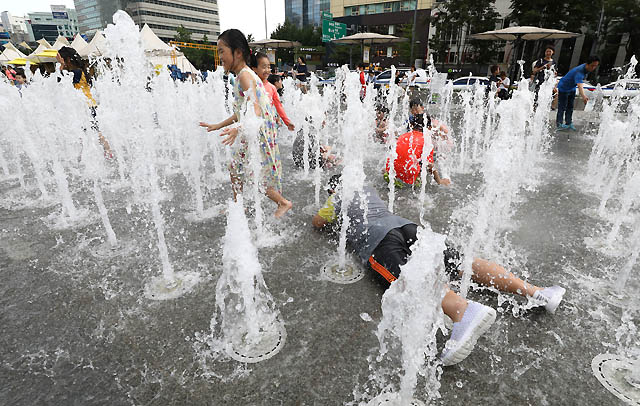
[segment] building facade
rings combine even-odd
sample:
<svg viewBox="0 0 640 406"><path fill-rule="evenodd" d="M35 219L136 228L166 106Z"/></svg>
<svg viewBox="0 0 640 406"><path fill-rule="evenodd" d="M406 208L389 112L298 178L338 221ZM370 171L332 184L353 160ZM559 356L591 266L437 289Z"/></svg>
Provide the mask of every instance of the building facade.
<svg viewBox="0 0 640 406"><path fill-rule="evenodd" d="M23 41L34 41L34 39L29 36L27 26L27 18L23 16L13 16L9 11L4 11L0 13L0 21L5 31L10 34L11 41L17 44Z"/></svg>
<svg viewBox="0 0 640 406"><path fill-rule="evenodd" d="M124 0L73 0L76 6L81 32L90 35L112 23L112 16L119 9L125 10L133 19L137 25L142 26L147 23L157 36L166 41L173 40L177 33L177 28L183 26L192 32L192 40L202 40L206 34L209 41L217 41L217 37L220 33L220 24L217 0L142 0L138 1Z"/></svg>
<svg viewBox="0 0 640 406"><path fill-rule="evenodd" d="M98 31L103 29L110 23L112 23L112 16L117 10L123 8L122 0L74 0L75 9L77 13L80 32L90 37Z"/></svg>
<svg viewBox="0 0 640 406"><path fill-rule="evenodd" d="M330 10L335 21L347 24L347 35L363 32L371 32L401 36L410 37L413 24L415 17L416 23L413 50L414 60L411 64L416 62L419 66L426 57L428 50L429 22L431 14L432 0L405 0L395 1L373 0L332 0ZM407 64L409 57L399 58L398 46L384 46L372 46L370 62L379 64L383 66Z"/></svg>
<svg viewBox="0 0 640 406"><path fill-rule="evenodd" d="M64 14L66 18L54 17L54 13L50 12L38 12L28 13L28 17L26 21L27 28L30 38L35 41L43 38L53 45L59 35L71 40L79 32L77 16L75 9L65 9Z"/></svg>
<svg viewBox="0 0 640 406"><path fill-rule="evenodd" d="M320 26L322 21L322 13L330 11L330 0L285 0L285 19L295 24L301 28L309 25L316 26Z"/></svg>

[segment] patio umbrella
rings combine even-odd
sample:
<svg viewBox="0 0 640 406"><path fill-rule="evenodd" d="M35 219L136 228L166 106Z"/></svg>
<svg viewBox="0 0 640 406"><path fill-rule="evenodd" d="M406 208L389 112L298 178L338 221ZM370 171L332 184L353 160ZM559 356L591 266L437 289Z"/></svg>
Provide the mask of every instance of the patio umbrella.
<svg viewBox="0 0 640 406"><path fill-rule="evenodd" d="M526 40L557 39L564 39L578 37L580 34L559 30L528 26L514 26L498 30L490 31L474 34L470 36L472 39L509 41Z"/></svg>
<svg viewBox="0 0 640 406"><path fill-rule="evenodd" d="M514 50L524 42L530 40L535 41L545 39L564 39L577 37L581 34L559 30L543 28L531 26L514 26L499 30L489 31L471 35L470 38L480 40L509 41L514 41ZM510 78L513 79L516 75L516 68L515 63L516 52L514 51L512 55L510 66Z"/></svg>
<svg viewBox="0 0 640 406"><path fill-rule="evenodd" d="M297 47L301 46L301 43L297 41L284 40L274 39L262 39L264 40L250 42L249 45L253 47L264 48L276 49L281 48L290 48Z"/></svg>
<svg viewBox="0 0 640 406"><path fill-rule="evenodd" d="M335 44L350 45L357 44L361 44L361 53L362 55L364 45L383 44L389 44L409 41L408 38L400 37L389 35L367 32L363 33L359 33L332 40L331 42ZM351 48L350 50L350 65L351 63Z"/></svg>

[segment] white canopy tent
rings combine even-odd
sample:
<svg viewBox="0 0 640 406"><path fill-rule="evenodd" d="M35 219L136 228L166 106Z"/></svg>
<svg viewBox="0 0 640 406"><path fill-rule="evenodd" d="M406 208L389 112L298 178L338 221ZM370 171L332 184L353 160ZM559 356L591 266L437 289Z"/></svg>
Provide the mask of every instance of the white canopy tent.
<svg viewBox="0 0 640 406"><path fill-rule="evenodd" d="M50 44L44 39L40 39L42 40L35 41L39 44L38 46L27 58L31 57L47 49L51 49L52 48Z"/></svg>
<svg viewBox="0 0 640 406"><path fill-rule="evenodd" d="M0 63L5 64L9 61L16 59L22 58L26 58L26 56L14 46L10 42L4 45L5 50L0 54Z"/></svg>
<svg viewBox="0 0 640 406"><path fill-rule="evenodd" d="M52 47L52 48L56 50L60 50L63 46L70 46L69 42L68 41L65 37L61 36L58 36L56 40L56 41Z"/></svg>
<svg viewBox="0 0 640 406"><path fill-rule="evenodd" d="M88 44L80 34L76 34L75 38L74 39L70 45L73 48L78 52L85 48Z"/></svg>
<svg viewBox="0 0 640 406"><path fill-rule="evenodd" d="M26 58L26 55L19 51L12 43L8 43L4 45L5 50L0 54L0 62L4 62L19 58Z"/></svg>
<svg viewBox="0 0 640 406"><path fill-rule="evenodd" d="M141 30L141 37L145 53L150 61L154 65L163 65L163 66L175 64L182 72L197 72L197 70L189 60L185 57L183 53L175 49L161 40L151 29L146 23Z"/></svg>
<svg viewBox="0 0 640 406"><path fill-rule="evenodd" d="M107 41L101 31L97 31L92 39L89 44L79 51L80 56L84 58L91 56L98 56L102 55L102 51L107 49L108 46Z"/></svg>
<svg viewBox="0 0 640 406"><path fill-rule="evenodd" d="M141 30L141 37L145 53L153 55L169 55L173 52L179 52L174 50L173 48L161 40L151 29L146 23Z"/></svg>
<svg viewBox="0 0 640 406"><path fill-rule="evenodd" d="M171 57L167 56L149 56L148 58L150 62L154 65L162 65L163 67L174 64L183 72L190 72L194 73L198 71L184 55L180 55L175 58L175 64Z"/></svg>

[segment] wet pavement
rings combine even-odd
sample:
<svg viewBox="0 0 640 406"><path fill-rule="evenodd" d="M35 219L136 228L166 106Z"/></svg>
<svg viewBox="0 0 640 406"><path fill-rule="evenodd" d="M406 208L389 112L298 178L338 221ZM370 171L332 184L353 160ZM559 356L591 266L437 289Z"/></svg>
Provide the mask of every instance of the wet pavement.
<svg viewBox="0 0 640 406"><path fill-rule="evenodd" d="M196 332L207 332L214 311L215 285L223 264L221 243L226 221L224 215L201 223L188 223L183 216L191 207L189 186L179 175L168 179L166 188L173 191L173 198L162 203L170 258L175 270L197 271L203 279L191 293L171 301L150 301L143 296L145 282L161 270L155 243L155 230L148 213L135 206L129 215L121 191L104 191L114 230L123 243L135 249L124 258L98 259L89 253L104 233L99 221L77 230L53 231L41 221L55 209L0 210L0 405L335 405L351 402L365 390L371 372L369 358L377 354L378 342L374 332L381 317L380 300L385 288L369 271L359 282L343 286L320 278L320 268L336 251L334 242L313 229L302 208L313 201L312 179L291 168L290 146L284 145L285 195L295 203L295 209L281 222L270 221L268 226L283 238L279 245L258 250L264 278L286 325L287 339L282 352L259 364L243 365L231 360L207 364L193 347ZM472 291L468 297L498 309L497 321L464 362L442 370L439 405L614 405L620 402L600 385L591 370L591 360L601 352L615 352L615 332L623 310L604 301L604 283L614 278L622 260L606 256L585 246L585 237L597 235L607 224L588 215L599 202L581 183L591 147L591 124L577 113L578 132L569 140L561 133L555 139L537 191L524 192L506 237L516 252L509 270L541 286L558 284L567 288L565 299L554 316L540 310L520 311L523 301L483 289ZM472 198L481 179L474 173L452 176L453 185L449 188L427 185L429 200L426 215L434 231L448 233L452 213ZM418 193L406 188L397 192L396 213L418 221ZM206 205L222 203L231 196L228 181L208 189ZM386 199L385 185L373 162L368 169L369 180ZM95 209L87 192L73 195L81 205ZM16 185L1 183L1 194L12 193ZM425 392L419 380L417 398ZM267 214L273 209L269 201L264 203ZM365 321L360 314L367 313L373 321Z"/></svg>

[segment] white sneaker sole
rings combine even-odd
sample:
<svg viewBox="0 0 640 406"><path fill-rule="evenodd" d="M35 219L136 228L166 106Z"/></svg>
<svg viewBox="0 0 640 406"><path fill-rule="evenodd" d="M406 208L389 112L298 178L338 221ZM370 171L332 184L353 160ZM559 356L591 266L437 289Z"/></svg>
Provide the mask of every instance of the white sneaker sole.
<svg viewBox="0 0 640 406"><path fill-rule="evenodd" d="M444 366L449 366L457 364L467 358L475 346L478 339L481 336L486 332L495 321L496 317L496 312L494 309L487 307L488 309L480 321L473 327L468 335L468 339L464 340L462 344L456 349L447 352L446 344L441 359Z"/></svg>

